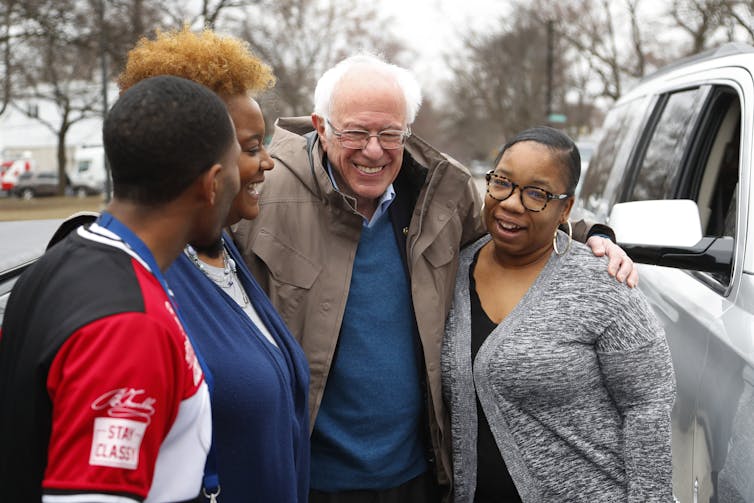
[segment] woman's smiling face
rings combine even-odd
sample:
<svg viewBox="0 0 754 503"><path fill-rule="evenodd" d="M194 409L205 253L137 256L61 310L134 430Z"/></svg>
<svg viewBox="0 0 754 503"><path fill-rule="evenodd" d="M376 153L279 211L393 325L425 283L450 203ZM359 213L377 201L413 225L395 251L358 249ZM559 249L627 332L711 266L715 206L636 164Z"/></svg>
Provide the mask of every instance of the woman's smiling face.
<svg viewBox="0 0 754 503"><path fill-rule="evenodd" d="M235 127L237 138L241 148L241 154L238 162L241 188L233 203L232 207L228 216L227 225L231 225L243 219L255 219L259 213L259 194L256 187L264 180L264 171L274 168L274 162L264 147L265 129L264 117L259 106L256 101L244 95L240 95L226 99L226 104Z"/></svg>
<svg viewBox="0 0 754 503"><path fill-rule="evenodd" d="M527 210L522 204L520 194L521 186L535 186L553 194L561 194L566 192L568 181L568 170L549 147L532 141L522 141L511 146L504 153L494 171L495 175L505 177L518 185L507 199L499 201L486 194L483 216L486 227L494 242L496 255L522 264L540 257L551 249L553 236L559 224L566 222L573 204L573 196L563 200L550 200L542 211L536 212Z"/></svg>

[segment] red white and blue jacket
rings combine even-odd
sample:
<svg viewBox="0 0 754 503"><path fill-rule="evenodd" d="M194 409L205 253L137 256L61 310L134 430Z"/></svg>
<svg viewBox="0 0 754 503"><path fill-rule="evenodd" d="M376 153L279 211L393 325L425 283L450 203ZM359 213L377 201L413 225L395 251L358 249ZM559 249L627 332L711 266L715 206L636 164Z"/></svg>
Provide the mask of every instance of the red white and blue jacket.
<svg viewBox="0 0 754 503"><path fill-rule="evenodd" d="M211 420L208 391L197 357L164 289L145 264L116 235L94 223L88 228L81 227L53 247L19 279L10 297L0 336L0 486L7 501L43 501L47 503L78 501L118 502L137 501L191 501L198 496L211 435Z"/></svg>

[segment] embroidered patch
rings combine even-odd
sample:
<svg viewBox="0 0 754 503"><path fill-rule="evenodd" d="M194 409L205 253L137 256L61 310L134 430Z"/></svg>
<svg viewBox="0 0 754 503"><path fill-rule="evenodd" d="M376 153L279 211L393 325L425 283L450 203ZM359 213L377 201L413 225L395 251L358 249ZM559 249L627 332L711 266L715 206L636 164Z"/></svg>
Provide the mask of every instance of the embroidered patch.
<svg viewBox="0 0 754 503"><path fill-rule="evenodd" d="M140 447L148 423L126 419L102 417L95 419L89 465L104 466L136 470L138 465Z"/></svg>

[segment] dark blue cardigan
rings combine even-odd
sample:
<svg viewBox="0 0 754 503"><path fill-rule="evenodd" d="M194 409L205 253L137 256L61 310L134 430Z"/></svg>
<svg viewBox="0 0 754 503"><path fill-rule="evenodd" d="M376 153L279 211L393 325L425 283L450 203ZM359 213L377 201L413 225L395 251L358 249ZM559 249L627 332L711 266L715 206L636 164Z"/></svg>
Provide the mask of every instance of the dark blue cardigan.
<svg viewBox="0 0 754 503"><path fill-rule="evenodd" d="M211 281L182 253L166 274L196 349L208 365L213 377L212 410L214 443L221 488L220 502L307 502L310 462L307 398L308 394L309 372L305 356L264 293L252 277L231 239L225 234L224 239L237 268L237 272L250 299L278 346L274 347L262 334L238 305Z"/></svg>

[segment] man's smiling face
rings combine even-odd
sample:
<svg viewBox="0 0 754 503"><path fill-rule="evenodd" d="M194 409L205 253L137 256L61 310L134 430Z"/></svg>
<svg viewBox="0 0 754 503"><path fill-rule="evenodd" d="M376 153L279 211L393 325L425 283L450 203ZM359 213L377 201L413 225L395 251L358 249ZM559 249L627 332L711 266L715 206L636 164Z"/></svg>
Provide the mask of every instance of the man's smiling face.
<svg viewBox="0 0 754 503"><path fill-rule="evenodd" d="M394 80L379 72L369 72L366 76L363 71L355 75L345 75L337 85L332 98L330 122L339 130L364 130L373 135L386 130L406 130L406 103L402 90ZM370 137L366 146L362 150L343 147L331 129L325 130L325 118L318 117L317 127L323 147L335 172L336 180L341 191L356 198L358 211L368 218L374 213L378 200L397 176L403 160L403 148L385 150L381 147L376 137Z"/></svg>

